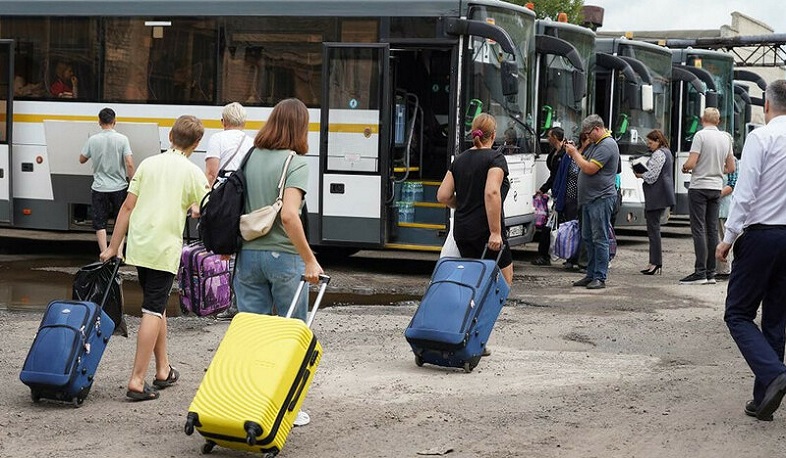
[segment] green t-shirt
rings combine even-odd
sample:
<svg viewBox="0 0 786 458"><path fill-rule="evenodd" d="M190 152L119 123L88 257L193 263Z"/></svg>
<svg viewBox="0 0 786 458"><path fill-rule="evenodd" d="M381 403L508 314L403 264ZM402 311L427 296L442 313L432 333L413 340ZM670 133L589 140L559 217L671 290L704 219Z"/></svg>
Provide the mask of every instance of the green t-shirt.
<svg viewBox="0 0 786 458"><path fill-rule="evenodd" d="M130 217L127 245L127 264L134 265L176 274L180 261L183 240L182 236L188 209L194 203L200 203L208 189L207 179L203 171L180 152L170 149L163 153L149 157L142 161L130 183L128 192L137 196L137 203Z"/></svg>
<svg viewBox="0 0 786 458"><path fill-rule="evenodd" d="M122 190L128 187L126 176L125 156L133 155L128 138L112 129L103 129L102 131L90 137L83 147L81 155L91 160L94 178L91 189L100 192L113 192Z"/></svg>
<svg viewBox="0 0 786 458"><path fill-rule="evenodd" d="M245 166L244 172L247 184L245 211L247 213L274 203L278 195L278 183L280 179L285 161L289 154L290 150L261 150L257 148L251 154ZM279 214L273 227L269 233L264 236L248 242L243 242L243 249L276 251L297 254L296 250L285 231ZM305 157L296 154L290 164L285 182L284 188L297 188L306 193L308 185L308 166Z"/></svg>

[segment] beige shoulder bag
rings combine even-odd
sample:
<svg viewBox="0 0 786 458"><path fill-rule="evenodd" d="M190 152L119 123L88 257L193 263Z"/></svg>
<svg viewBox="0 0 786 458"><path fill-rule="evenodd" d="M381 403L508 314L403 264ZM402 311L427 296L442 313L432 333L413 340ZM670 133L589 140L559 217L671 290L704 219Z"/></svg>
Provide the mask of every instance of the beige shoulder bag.
<svg viewBox="0 0 786 458"><path fill-rule="evenodd" d="M266 235L272 228L283 205L283 196L286 177L291 160L296 153L291 151L284 164L282 174L278 186L278 196L274 203L258 209L248 214L241 215L240 220L240 230L242 238L246 241L250 241Z"/></svg>

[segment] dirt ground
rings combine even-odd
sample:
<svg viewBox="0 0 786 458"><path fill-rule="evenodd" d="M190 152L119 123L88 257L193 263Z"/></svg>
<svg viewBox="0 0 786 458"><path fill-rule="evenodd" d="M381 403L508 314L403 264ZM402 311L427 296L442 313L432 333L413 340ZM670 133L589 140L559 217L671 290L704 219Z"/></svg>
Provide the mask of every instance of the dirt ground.
<svg viewBox="0 0 786 458"><path fill-rule="evenodd" d="M483 359L473 373L427 366L418 368L402 335L417 304L330 307L321 311L314 326L325 352L304 406L313 422L293 430L281 456L323 458L448 456L465 457L770 457L786 455L786 410L776 412L774 422L760 422L743 414L743 405L751 396L752 376L728 334L722 316L726 285L678 286L676 280L692 271L692 246L684 228L676 228L665 240L665 274L647 278L637 273L646 263L646 240L640 235L620 236L620 251L612 266L607 290L589 291L569 286L579 275L558 267L531 267L532 249L516 253L515 282L508 306L504 308L491 339L492 356ZM228 324L208 318L178 317L169 319L171 361L181 374L181 381L152 402L130 403L123 398L133 356L138 318L128 317L131 338L114 337L106 352L90 396L80 409L53 403L32 404L28 390L17 377L40 319L40 313L0 311L0 456L22 458L67 457L183 457L200 455L200 435L186 436L183 430L188 406ZM428 277L422 273L390 275L338 266L331 288L350 290L360 284L401 292L423 293ZM215 448L214 456L238 457L250 454ZM374 255L365 263L384 262L386 255Z"/></svg>

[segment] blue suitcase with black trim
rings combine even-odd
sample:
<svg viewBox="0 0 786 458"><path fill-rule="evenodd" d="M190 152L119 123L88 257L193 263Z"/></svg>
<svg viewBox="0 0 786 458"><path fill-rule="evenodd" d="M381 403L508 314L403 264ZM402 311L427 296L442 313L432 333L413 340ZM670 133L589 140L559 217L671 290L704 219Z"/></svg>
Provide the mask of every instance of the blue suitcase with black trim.
<svg viewBox="0 0 786 458"><path fill-rule="evenodd" d="M405 333L415 355L416 365L421 366L426 363L447 367L459 367L470 373L480 360L494 325L509 293L509 288L494 260L457 258L441 258L436 265L429 285L424 296Z"/></svg>
<svg viewBox="0 0 786 458"><path fill-rule="evenodd" d="M103 309L102 305L106 302L109 284L100 305L89 301L56 300L49 303L20 374L20 380L31 389L31 397L35 403L43 398L73 403L77 407L81 405L91 389L100 360L115 328L115 323ZM116 260L113 278L117 275L120 262Z"/></svg>

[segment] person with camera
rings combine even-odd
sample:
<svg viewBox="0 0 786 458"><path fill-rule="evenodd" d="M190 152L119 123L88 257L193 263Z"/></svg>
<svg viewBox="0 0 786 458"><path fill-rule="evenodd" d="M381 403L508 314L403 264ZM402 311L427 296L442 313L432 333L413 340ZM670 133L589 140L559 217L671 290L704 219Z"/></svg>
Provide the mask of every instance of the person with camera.
<svg viewBox="0 0 786 458"><path fill-rule="evenodd" d="M606 128L600 115L594 114L585 118L582 122L582 133L588 134L590 143L583 155L572 141L566 142L565 149L580 170L578 177L578 201L581 213L581 238L587 249L588 261L585 277L573 283L574 286L590 289L604 289L608 273L611 218L617 198L615 181L620 159L618 145Z"/></svg>

